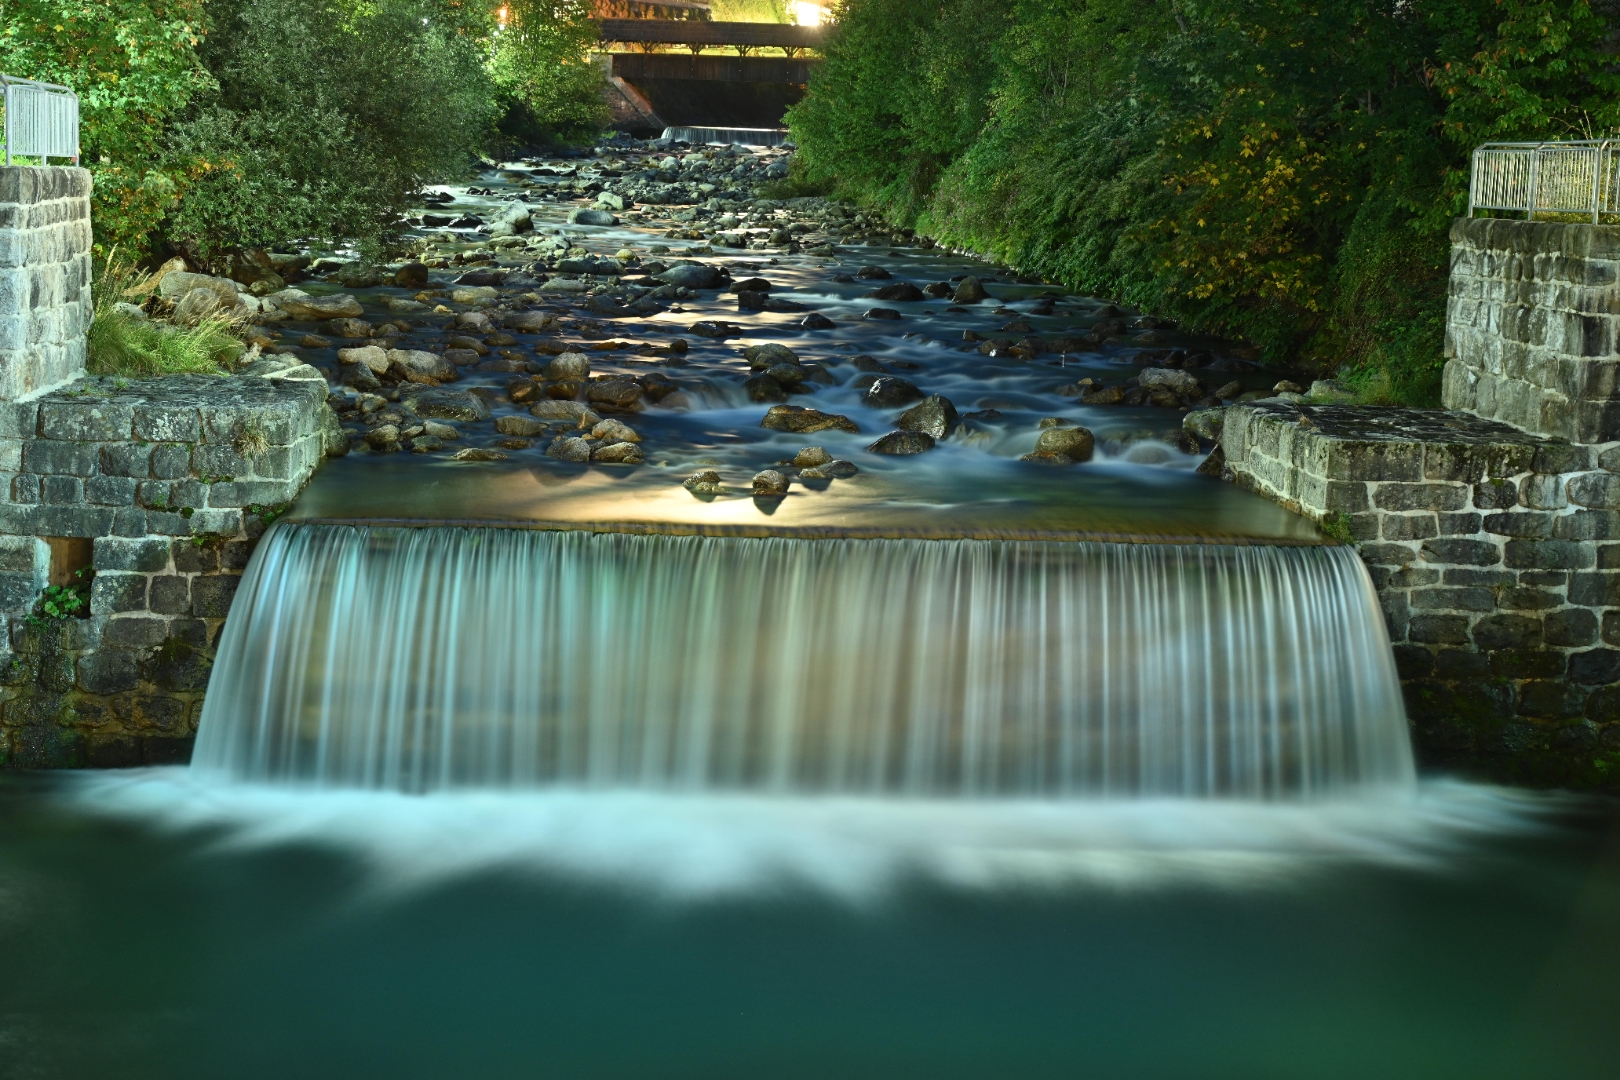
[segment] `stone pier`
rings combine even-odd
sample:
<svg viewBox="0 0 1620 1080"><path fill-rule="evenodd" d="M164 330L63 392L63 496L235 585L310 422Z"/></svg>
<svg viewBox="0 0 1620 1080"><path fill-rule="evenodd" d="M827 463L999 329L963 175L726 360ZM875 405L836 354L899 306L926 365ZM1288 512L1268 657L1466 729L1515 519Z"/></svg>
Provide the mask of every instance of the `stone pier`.
<svg viewBox="0 0 1620 1080"><path fill-rule="evenodd" d="M86 334L91 320L89 174L77 168L0 168L0 469L0 617L8 628L0 647L0 766L130 765L187 761L219 633L255 540L303 487L336 429L323 380L267 377L174 376L151 379L86 378ZM89 584L87 605L64 618L50 613L46 589Z"/></svg>
<svg viewBox="0 0 1620 1080"><path fill-rule="evenodd" d="M1418 747L1430 762L1462 766L1505 779L1582 784L1620 783L1620 290L1620 227L1472 219L1454 225L1443 410L1399 409L1261 402L1227 409L1221 441L1229 478L1319 521L1330 534L1356 545L1378 591L1401 672Z"/></svg>

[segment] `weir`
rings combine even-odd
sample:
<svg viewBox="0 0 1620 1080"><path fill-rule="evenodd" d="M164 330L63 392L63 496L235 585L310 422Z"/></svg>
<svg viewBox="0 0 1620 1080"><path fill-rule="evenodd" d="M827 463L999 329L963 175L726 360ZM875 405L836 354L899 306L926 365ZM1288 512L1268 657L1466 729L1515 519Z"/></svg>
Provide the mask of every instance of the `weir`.
<svg viewBox="0 0 1620 1080"><path fill-rule="evenodd" d="M1308 796L1412 784L1413 768L1398 684L1368 575L1348 547L720 537L538 529L399 528L281 523L259 545L223 635L196 746L194 770L244 780L424 791L461 787L566 786L948 796Z"/></svg>

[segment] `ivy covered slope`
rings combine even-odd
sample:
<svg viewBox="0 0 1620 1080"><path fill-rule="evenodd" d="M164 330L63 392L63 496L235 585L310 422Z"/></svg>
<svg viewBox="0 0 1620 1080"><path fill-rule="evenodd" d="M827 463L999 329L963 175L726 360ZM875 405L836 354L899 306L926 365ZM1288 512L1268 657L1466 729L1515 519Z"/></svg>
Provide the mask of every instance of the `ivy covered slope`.
<svg viewBox="0 0 1620 1080"><path fill-rule="evenodd" d="M205 264L232 250L298 242L384 244L409 198L423 183L454 178L480 153L499 151L504 130L531 141L592 135L603 120L598 70L588 62L591 33L584 0L511 0L504 7L510 25L500 26L494 5L470 5L458 0L5 0L0 6L0 72L69 85L81 95L83 163L95 173L94 220L98 249L136 257L182 253Z"/></svg>
<svg viewBox="0 0 1620 1080"><path fill-rule="evenodd" d="M1620 92L1607 19L1584 0L1235 0L1215 5L1108 0L847 0L809 96L789 114L805 182L827 184L947 243L977 250L1088 292L1116 297L1207 331L1251 340L1270 358L1350 370L1346 379L1370 400L1429 404L1438 398L1450 218L1466 208L1468 155L1475 144L1496 139L1592 137L1620 130Z"/></svg>

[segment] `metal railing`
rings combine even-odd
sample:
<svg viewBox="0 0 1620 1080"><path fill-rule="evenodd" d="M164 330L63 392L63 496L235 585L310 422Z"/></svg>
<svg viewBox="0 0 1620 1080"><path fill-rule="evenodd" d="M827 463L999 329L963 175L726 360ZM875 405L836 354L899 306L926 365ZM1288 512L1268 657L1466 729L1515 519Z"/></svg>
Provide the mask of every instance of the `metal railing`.
<svg viewBox="0 0 1620 1080"><path fill-rule="evenodd" d="M76 94L68 87L0 74L0 87L3 91L4 123L4 163L10 166L14 155L39 157L41 164L47 164L50 157L71 158L75 165L79 164L79 102Z"/></svg>
<svg viewBox="0 0 1620 1080"><path fill-rule="evenodd" d="M1470 191L1469 217L1476 209L1523 212L1533 218L1538 213L1590 215L1595 225L1603 214L1620 214L1620 139L1557 142L1484 144L1473 151Z"/></svg>

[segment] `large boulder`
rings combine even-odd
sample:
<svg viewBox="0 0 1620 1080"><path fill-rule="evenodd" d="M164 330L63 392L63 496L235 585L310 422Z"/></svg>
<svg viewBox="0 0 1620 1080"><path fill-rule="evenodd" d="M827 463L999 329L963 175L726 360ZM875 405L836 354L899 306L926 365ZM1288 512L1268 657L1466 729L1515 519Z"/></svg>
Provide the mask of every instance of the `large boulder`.
<svg viewBox="0 0 1620 1080"><path fill-rule="evenodd" d="M920 400L925 396L917 386L902 378L891 376L887 376L878 379L867 389L862 398L863 404L876 408L888 408L911 404Z"/></svg>
<svg viewBox="0 0 1620 1080"><path fill-rule="evenodd" d="M546 379L555 381L566 380L579 380L587 378L590 373L590 361L586 354L575 351L562 353L552 358L545 368L544 375Z"/></svg>
<svg viewBox="0 0 1620 1080"><path fill-rule="evenodd" d="M189 290L176 302L173 314L174 321L181 324L193 324L206 317L217 313L221 310L222 304L219 294L212 289L200 286Z"/></svg>
<svg viewBox="0 0 1620 1080"><path fill-rule="evenodd" d="M723 280L723 273L719 268L697 262L683 261L656 275L655 279L663 283L691 289L706 289L719 287Z"/></svg>
<svg viewBox="0 0 1620 1080"><path fill-rule="evenodd" d="M926 433L937 440L949 436L960 423L959 415L952 402L940 395L935 394L925 398L900 416L897 425L902 430Z"/></svg>
<svg viewBox="0 0 1620 1080"><path fill-rule="evenodd" d="M587 400L593 404L609 409L624 410L639 410L643 387L633 379L626 377L614 377L590 384L586 392Z"/></svg>
<svg viewBox="0 0 1620 1080"><path fill-rule="evenodd" d="M493 219L490 230L492 236L509 236L528 231L533 227L529 208L521 202L512 202Z"/></svg>
<svg viewBox="0 0 1620 1080"><path fill-rule="evenodd" d="M936 440L926 432L900 430L889 432L867 447L867 451L888 455L913 455L933 449L936 445Z"/></svg>
<svg viewBox="0 0 1620 1080"><path fill-rule="evenodd" d="M1142 387L1152 390L1166 390L1179 396L1202 396L1203 389L1197 378L1187 371L1176 368L1145 368L1138 374L1138 382Z"/></svg>
<svg viewBox="0 0 1620 1080"><path fill-rule="evenodd" d="M972 304L981 302L989 297L980 280L973 276L967 276L959 283L952 298L953 302L959 304Z"/></svg>
<svg viewBox="0 0 1620 1080"><path fill-rule="evenodd" d="M266 298L272 305L296 319L314 321L323 321L340 318L361 318L365 312L362 306L352 295L340 293L314 297L295 288L272 294Z"/></svg>
<svg viewBox="0 0 1620 1080"><path fill-rule="evenodd" d="M402 398L403 402L418 416L471 422L486 420L491 416L489 407L479 395L470 392L445 389L432 389Z"/></svg>
<svg viewBox="0 0 1620 1080"><path fill-rule="evenodd" d="M555 328L558 320L555 315L537 311L527 311L508 314L503 318L503 325L506 329L522 333L536 333Z"/></svg>
<svg viewBox="0 0 1620 1080"><path fill-rule="evenodd" d="M1078 463L1090 460L1094 452L1095 440L1092 431L1082 427L1054 427L1043 430L1038 437L1034 454L1026 456L1024 460L1035 460L1043 463L1056 464Z"/></svg>
<svg viewBox="0 0 1620 1080"><path fill-rule="evenodd" d="M226 278L178 270L171 270L163 275L158 286L159 294L176 300L181 299L195 289L202 288L216 295L219 306L229 309L236 306L239 291L236 283Z"/></svg>

